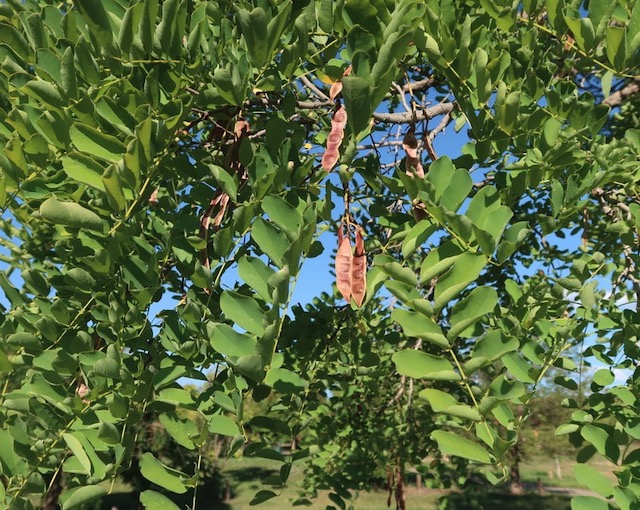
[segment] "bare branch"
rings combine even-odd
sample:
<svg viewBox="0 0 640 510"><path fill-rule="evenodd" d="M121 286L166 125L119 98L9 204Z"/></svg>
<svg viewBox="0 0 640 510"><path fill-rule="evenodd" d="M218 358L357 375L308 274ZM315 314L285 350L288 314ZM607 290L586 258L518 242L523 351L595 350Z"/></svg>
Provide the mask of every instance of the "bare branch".
<svg viewBox="0 0 640 510"><path fill-rule="evenodd" d="M410 92L415 93L413 92L424 90L429 88L434 85L438 82L432 75L430 77L420 80L413 82L409 82L404 84L402 88L403 92Z"/></svg>
<svg viewBox="0 0 640 510"><path fill-rule="evenodd" d="M602 103L613 108L619 106L631 96L638 94L640 91L640 80L633 80L627 84L619 90L611 94L608 98L604 99Z"/></svg>
<svg viewBox="0 0 640 510"><path fill-rule="evenodd" d="M426 120L452 112L454 108L454 103L439 103L439 104L423 110L416 111L416 121ZM373 118L378 121L388 123L403 124L413 122L413 117L412 112L400 113L384 113L374 112Z"/></svg>
<svg viewBox="0 0 640 510"><path fill-rule="evenodd" d="M327 100L327 102L330 98L322 91L310 80L305 76L304 75L300 77L301 80L307 88L311 90L316 96L322 100Z"/></svg>
<svg viewBox="0 0 640 510"><path fill-rule="evenodd" d="M411 112L412 110L410 106L408 104L406 100L405 94L403 90L396 82L392 82L392 84L393 88L397 91L405 109L407 112Z"/></svg>
<svg viewBox="0 0 640 510"><path fill-rule="evenodd" d="M451 121L451 112L447 112L444 116L438 125L434 129L430 131L428 135L428 139L432 142L435 138L437 134L444 130Z"/></svg>

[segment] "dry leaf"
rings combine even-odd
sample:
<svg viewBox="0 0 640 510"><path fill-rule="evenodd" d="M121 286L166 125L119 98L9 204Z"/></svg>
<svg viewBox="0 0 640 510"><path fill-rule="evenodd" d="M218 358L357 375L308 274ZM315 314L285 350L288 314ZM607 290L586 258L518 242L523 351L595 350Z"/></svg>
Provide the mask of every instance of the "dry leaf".
<svg viewBox="0 0 640 510"><path fill-rule="evenodd" d="M332 84L330 89L329 96L331 100L335 100L338 95L342 92L343 87L341 79L340 79ZM351 72L353 66L349 65L344 72L342 76L348 76Z"/></svg>
<svg viewBox="0 0 640 510"><path fill-rule="evenodd" d="M339 159L339 149L344 135L344 131L347 121L347 116L346 109L341 105L334 114L332 120L332 127L327 139L327 146L322 159L322 167L329 172L335 165Z"/></svg>
<svg viewBox="0 0 640 510"><path fill-rule="evenodd" d="M159 189L160 188L156 187L149 198L148 202L150 206L155 207L158 205L158 195Z"/></svg>
<svg viewBox="0 0 640 510"><path fill-rule="evenodd" d="M417 223L418 222L429 217L428 213L424 204L417 199L413 201L413 213Z"/></svg>
<svg viewBox="0 0 640 510"><path fill-rule="evenodd" d="M90 403L90 401L84 398L89 392L89 388L83 383L80 383L76 389L76 394L80 397L82 402L86 404Z"/></svg>
<svg viewBox="0 0 640 510"><path fill-rule="evenodd" d="M329 94L330 99L333 100L341 93L342 89L342 82L340 81L335 81L331 86Z"/></svg>

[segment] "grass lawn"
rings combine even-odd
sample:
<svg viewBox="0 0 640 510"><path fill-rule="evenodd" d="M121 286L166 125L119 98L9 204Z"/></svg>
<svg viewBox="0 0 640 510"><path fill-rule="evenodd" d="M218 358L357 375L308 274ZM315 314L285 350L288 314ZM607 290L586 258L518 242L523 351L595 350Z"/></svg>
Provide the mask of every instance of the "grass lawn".
<svg viewBox="0 0 640 510"><path fill-rule="evenodd" d="M261 481L271 474L274 474L279 467L279 463L261 459L240 458L227 461L224 472L234 481L235 496L229 503L229 508L236 510L249 508L249 503L257 491L262 489ZM277 497L263 503L256 507L259 510L280 510L291 507L292 503L299 498L298 487L303 478L302 465L294 465L287 486ZM407 495L408 508L412 510L435 510L437 506L437 501L445 492L426 490L417 493L416 488L410 488ZM387 503L387 493L382 491L372 491L359 494L353 502L356 509L379 510L388 510ZM313 501L311 506L304 506L298 507L314 510L323 510L329 505L333 504L326 493L321 493L317 499ZM247 473L255 475L247 478Z"/></svg>
<svg viewBox="0 0 640 510"><path fill-rule="evenodd" d="M538 478L544 486L566 487L572 489L585 489L575 481L572 471L573 461L567 459L560 462L561 479L557 479L555 459L533 459L521 466L521 478L530 492L523 496L515 496L488 489L475 491L467 495L455 494L450 495L450 510L486 510L500 508L512 510L570 510L570 497L552 494L541 496L534 491ZM280 463L263 459L235 458L224 462L223 470L232 487L232 500L223 503L211 501L210 496L205 490L199 489L197 510L244 510L250 508L250 502L259 490L269 489L263 483L269 476L275 474L280 467ZM287 486L281 491L273 490L280 495L256 506L256 510L281 510L292 508L292 503L299 498L299 487L304 475L302 465L294 465ZM446 491L423 489L419 491L415 486L407 486L406 494L407 508L411 510L437 510L439 499L447 495ZM111 510L114 505L119 510L134 510L135 498L129 487L123 484L117 484L112 495L105 498L98 504L88 505L84 510ZM383 491L371 491L357 494L352 502L356 510L387 510L387 493ZM325 491L309 506L296 507L314 510L323 510L333 503ZM600 459L595 459L589 463L606 475L613 478L609 464ZM185 504L180 504L181 509L187 508ZM396 508L393 500L391 508Z"/></svg>

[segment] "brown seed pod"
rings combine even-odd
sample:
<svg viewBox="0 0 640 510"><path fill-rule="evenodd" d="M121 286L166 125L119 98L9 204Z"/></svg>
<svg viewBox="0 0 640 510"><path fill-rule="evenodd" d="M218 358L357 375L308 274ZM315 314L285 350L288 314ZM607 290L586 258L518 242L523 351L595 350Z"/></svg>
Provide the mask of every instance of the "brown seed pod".
<svg viewBox="0 0 640 510"><path fill-rule="evenodd" d="M366 291L366 263L367 265L366 255L364 249L363 230L359 225L356 229L355 238L355 252L352 260L351 279L351 285L352 289L351 294L355 302L359 307L362 305Z"/></svg>
<svg viewBox="0 0 640 510"><path fill-rule="evenodd" d="M406 152L405 165L405 170L407 174L411 176L414 175L420 178L424 178L424 170L418 156L418 144L415 135L415 128L412 126L405 135L403 139L403 148Z"/></svg>
<svg viewBox="0 0 640 510"><path fill-rule="evenodd" d="M330 99L333 100L341 93L342 89L342 83L339 79L339 81L334 82L331 86L329 94Z"/></svg>
<svg viewBox="0 0 640 510"><path fill-rule="evenodd" d="M322 167L329 172L335 165L339 159L339 149L344 135L344 131L347 121L347 115L345 107L341 105L335 112L332 119L332 127L327 139L327 146L322 159Z"/></svg>
<svg viewBox="0 0 640 510"><path fill-rule="evenodd" d="M342 226L338 232L338 249L335 262L336 276L336 283L339 291L346 300L349 301L351 294L351 269L352 253L350 241L348 237L343 237Z"/></svg>
<svg viewBox="0 0 640 510"><path fill-rule="evenodd" d="M335 100L338 95L342 92L343 85L341 79L340 79L332 84L330 89L329 96L331 100ZM350 64L344 72L342 76L346 76L351 73L352 67Z"/></svg>
<svg viewBox="0 0 640 510"><path fill-rule="evenodd" d="M352 297L358 307L362 306L366 292L366 255L364 249L363 231L361 227L356 226L355 235L355 254L352 251L348 228L346 237L343 231L342 225L338 231L338 250L336 256L335 266L336 274L336 283L339 291L346 301L350 302Z"/></svg>

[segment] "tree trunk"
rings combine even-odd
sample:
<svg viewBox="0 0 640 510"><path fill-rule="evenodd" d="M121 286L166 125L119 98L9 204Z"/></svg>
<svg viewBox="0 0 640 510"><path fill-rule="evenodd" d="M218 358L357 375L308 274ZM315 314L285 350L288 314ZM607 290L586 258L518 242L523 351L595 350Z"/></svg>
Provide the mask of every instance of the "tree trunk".
<svg viewBox="0 0 640 510"><path fill-rule="evenodd" d="M63 487L61 479L61 474L57 471L49 480L49 489L42 500L41 507L42 510L60 510L59 498L63 490Z"/></svg>
<svg viewBox="0 0 640 510"><path fill-rule="evenodd" d="M519 468L520 458L520 453L519 446L516 444L513 449L514 459L513 463L510 469L510 475L511 481L510 492L513 494L521 494L523 490L521 480L520 472Z"/></svg>

